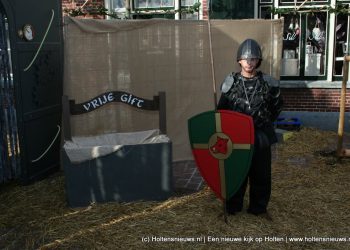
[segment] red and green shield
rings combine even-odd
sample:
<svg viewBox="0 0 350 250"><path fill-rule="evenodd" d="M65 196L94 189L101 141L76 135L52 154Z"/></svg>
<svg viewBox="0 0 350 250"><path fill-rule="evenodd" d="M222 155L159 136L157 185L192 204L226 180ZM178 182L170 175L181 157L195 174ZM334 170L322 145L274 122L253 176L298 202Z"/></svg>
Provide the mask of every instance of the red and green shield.
<svg viewBox="0 0 350 250"><path fill-rule="evenodd" d="M202 176L205 180L210 188L215 192L218 197L225 200L231 198L237 191L246 177L249 170L254 148L254 125L251 117L240 113L226 110L221 110L217 111L210 111L198 114L188 120L189 136L193 154L197 165Z"/></svg>

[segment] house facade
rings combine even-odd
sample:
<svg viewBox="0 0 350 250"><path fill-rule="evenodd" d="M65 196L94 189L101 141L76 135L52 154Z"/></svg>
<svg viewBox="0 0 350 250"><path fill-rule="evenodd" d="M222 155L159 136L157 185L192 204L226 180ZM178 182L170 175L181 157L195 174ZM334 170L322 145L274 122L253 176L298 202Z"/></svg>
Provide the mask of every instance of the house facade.
<svg viewBox="0 0 350 250"><path fill-rule="evenodd" d="M62 9L80 7L84 5L103 5L109 11L114 12L121 18L127 16L134 19L157 17L161 18L201 20L206 19L243 19L250 18L273 19L284 18L283 47L281 62L281 72L280 76L282 92L285 101L284 116L298 116L305 125L316 126L322 126L327 129L337 130L338 115L340 102L340 95L343 76L343 57L348 53L349 33L349 16L347 12L350 4L350 0L253 0L247 1L239 0L125 0L62 0ZM346 111L350 110L349 94L347 94ZM194 10L188 9L200 1L200 7Z"/></svg>

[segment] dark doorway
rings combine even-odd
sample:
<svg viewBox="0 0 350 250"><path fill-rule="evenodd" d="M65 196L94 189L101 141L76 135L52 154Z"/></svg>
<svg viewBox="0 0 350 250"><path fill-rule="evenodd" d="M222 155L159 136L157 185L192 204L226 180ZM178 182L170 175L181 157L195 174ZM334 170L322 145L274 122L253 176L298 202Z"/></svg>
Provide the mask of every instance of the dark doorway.
<svg viewBox="0 0 350 250"><path fill-rule="evenodd" d="M10 179L19 179L25 184L42 178L59 169L59 158L61 118L62 75L63 55L61 0L48 0L39 2L34 0L0 0L1 18L1 32L3 37L1 42L7 53L1 53L1 81L2 90L7 99L1 99L1 127L1 144L4 149L1 154L4 164L0 165L0 175L2 171L0 178L0 183Z"/></svg>

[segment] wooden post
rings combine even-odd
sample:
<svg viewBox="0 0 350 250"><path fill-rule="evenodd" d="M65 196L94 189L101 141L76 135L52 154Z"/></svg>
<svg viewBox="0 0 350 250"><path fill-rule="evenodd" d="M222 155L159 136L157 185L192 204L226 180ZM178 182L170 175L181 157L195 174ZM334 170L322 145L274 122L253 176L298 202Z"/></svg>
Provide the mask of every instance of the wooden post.
<svg viewBox="0 0 350 250"><path fill-rule="evenodd" d="M63 95L62 98L62 118L63 132L64 140L72 140L71 130L70 117L71 113L70 112L70 107L69 100L67 95Z"/></svg>
<svg viewBox="0 0 350 250"><path fill-rule="evenodd" d="M348 78L350 56L346 56L344 57L343 68L343 77L341 93L339 120L338 131L338 135L337 152L337 157L341 157L344 155L343 152L343 143L344 123L345 110L346 94L346 90Z"/></svg>
<svg viewBox="0 0 350 250"><path fill-rule="evenodd" d="M227 216L227 212L226 199L224 199L223 202L223 206L224 220L225 223L228 224Z"/></svg>
<svg viewBox="0 0 350 250"><path fill-rule="evenodd" d="M162 134L166 134L167 132L166 115L166 96L165 92L159 92L159 127Z"/></svg>
<svg viewBox="0 0 350 250"><path fill-rule="evenodd" d="M216 88L215 73L214 61L213 54L212 41L211 28L210 19L208 19L208 27L209 43L210 55L211 65L212 77L212 81L214 96L214 106L216 110L217 104L217 92Z"/></svg>

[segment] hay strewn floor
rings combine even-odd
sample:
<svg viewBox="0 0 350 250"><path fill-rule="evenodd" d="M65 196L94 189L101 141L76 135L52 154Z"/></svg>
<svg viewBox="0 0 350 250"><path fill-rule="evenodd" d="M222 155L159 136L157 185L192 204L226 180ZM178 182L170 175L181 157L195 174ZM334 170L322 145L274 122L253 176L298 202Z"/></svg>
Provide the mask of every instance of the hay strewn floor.
<svg viewBox="0 0 350 250"><path fill-rule="evenodd" d="M228 218L229 224L225 224L220 216L222 209L221 203L207 187L199 193L173 198L164 202L143 202L124 204L110 204L96 205L83 209L72 209L65 207L64 178L61 174L30 186L19 186L15 184L0 186L0 248L9 249L116 249L207 249L215 247L223 249L350 249L350 160L345 159L338 163L332 156L324 157L321 151L335 149L336 134L312 129L303 129L286 142L277 146L274 151L273 174L273 188L271 202L269 208L273 221L251 215L244 212ZM301 237L302 242L285 242L291 237ZM322 241L346 240L348 242L319 242ZM252 242L243 242L251 237ZM195 242L184 242L186 239Z"/></svg>

